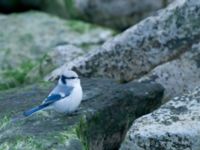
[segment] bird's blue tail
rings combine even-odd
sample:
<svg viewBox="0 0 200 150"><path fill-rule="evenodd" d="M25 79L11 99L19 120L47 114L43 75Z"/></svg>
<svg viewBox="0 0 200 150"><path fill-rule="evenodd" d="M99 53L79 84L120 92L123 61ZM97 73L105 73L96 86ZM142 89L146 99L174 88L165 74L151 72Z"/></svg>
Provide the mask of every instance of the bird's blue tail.
<svg viewBox="0 0 200 150"><path fill-rule="evenodd" d="M33 114L34 113L39 111L49 106L51 104L44 104L40 105L31 109L28 110L23 113L24 116L27 117Z"/></svg>

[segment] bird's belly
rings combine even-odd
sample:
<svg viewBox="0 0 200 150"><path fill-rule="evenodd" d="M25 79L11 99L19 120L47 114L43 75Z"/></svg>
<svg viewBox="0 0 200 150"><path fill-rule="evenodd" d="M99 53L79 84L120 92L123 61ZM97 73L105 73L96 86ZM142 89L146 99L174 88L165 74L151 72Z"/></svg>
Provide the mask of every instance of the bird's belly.
<svg viewBox="0 0 200 150"><path fill-rule="evenodd" d="M71 95L65 98L54 103L53 106L56 111L61 112L69 113L75 111L78 107L82 99L82 90L81 92L73 91Z"/></svg>

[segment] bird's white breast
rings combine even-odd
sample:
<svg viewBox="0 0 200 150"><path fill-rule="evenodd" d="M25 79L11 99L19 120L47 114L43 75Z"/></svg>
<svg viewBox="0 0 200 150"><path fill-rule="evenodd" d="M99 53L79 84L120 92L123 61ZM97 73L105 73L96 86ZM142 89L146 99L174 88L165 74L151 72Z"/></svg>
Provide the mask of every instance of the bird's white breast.
<svg viewBox="0 0 200 150"><path fill-rule="evenodd" d="M54 109L59 112L63 112L67 113L75 111L78 107L82 99L82 89L80 85L76 85L73 89L71 93L68 97L64 98L63 99L58 101L53 104Z"/></svg>

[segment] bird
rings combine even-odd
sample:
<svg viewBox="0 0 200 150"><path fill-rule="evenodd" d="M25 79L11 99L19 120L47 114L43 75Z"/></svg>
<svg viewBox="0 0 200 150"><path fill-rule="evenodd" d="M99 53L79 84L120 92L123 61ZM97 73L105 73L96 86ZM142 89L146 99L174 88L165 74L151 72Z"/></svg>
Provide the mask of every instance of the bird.
<svg viewBox="0 0 200 150"><path fill-rule="evenodd" d="M75 111L78 107L80 104L82 100L83 91L82 90L80 78L78 77L77 73L71 70L66 70L64 71L63 71L59 77L59 78L58 82L56 86L50 93L47 97L48 98L44 99L43 103L38 106L35 107L27 110L23 112L23 116L27 117L37 112L48 108L52 108L56 111L62 113L71 113Z"/></svg>

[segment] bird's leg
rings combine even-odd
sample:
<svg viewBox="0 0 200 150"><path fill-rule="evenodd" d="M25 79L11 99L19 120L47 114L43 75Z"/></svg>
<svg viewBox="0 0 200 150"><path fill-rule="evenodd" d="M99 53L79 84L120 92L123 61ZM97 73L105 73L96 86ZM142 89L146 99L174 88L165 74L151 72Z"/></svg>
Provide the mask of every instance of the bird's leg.
<svg viewBox="0 0 200 150"><path fill-rule="evenodd" d="M72 117L73 116L77 116L78 114L78 112L76 110L75 112L67 113L67 115Z"/></svg>

